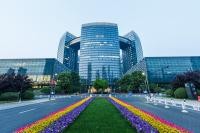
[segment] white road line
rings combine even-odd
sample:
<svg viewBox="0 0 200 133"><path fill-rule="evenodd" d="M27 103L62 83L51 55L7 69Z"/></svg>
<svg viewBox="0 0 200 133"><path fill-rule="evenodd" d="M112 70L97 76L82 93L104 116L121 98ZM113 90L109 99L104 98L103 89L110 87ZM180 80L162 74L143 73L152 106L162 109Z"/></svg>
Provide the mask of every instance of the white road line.
<svg viewBox="0 0 200 133"><path fill-rule="evenodd" d="M31 111L35 110L37 108L32 108L34 109L31 109L19 112L19 114L21 114Z"/></svg>

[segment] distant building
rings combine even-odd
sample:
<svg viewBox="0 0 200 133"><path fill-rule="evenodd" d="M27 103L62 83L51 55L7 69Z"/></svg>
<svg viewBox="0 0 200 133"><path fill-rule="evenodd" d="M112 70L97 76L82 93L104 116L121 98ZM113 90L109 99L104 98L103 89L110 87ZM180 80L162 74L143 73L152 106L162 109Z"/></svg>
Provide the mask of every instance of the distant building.
<svg viewBox="0 0 200 133"><path fill-rule="evenodd" d="M57 57L60 62L73 71L78 72L82 79L86 79L88 84L92 84L92 80L93 81L98 78L102 78L108 80L110 85L114 79L119 78L133 66L140 61L143 57L143 53L141 45L139 38L136 33L132 31L124 36L118 36L118 28L117 24L111 23L98 22L96 23L90 23L82 25L81 33L81 37L76 37L68 32L63 35L60 41Z"/></svg>
<svg viewBox="0 0 200 133"><path fill-rule="evenodd" d="M147 75L149 82L154 83L167 83L171 82L175 78L177 74L181 74L185 72L192 71L200 71L200 56L193 56L189 57L189 56L187 57L146 57L141 61L137 64L132 67L126 74L129 74L135 71L142 71Z"/></svg>
<svg viewBox="0 0 200 133"><path fill-rule="evenodd" d="M27 75L28 75L30 79L31 79L35 82L38 82L49 83L49 82L53 76L54 75L57 73L57 74L61 72L69 70L66 66L60 63L60 62L53 58L43 58L39 59L0 59L0 74L10 73L14 72L18 74Z"/></svg>

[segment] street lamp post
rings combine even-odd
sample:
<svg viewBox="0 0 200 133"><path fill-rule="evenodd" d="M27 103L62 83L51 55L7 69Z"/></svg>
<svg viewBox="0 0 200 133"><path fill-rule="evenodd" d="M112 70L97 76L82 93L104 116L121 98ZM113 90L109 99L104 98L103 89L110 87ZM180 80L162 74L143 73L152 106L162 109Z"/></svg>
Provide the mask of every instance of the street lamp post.
<svg viewBox="0 0 200 133"><path fill-rule="evenodd" d="M19 98L19 102L21 102L22 98L22 86L20 89Z"/></svg>
<svg viewBox="0 0 200 133"><path fill-rule="evenodd" d="M56 94L55 93L56 79L57 73L55 73L52 78L50 82L51 88L49 100L51 100L52 96Z"/></svg>
<svg viewBox="0 0 200 133"><path fill-rule="evenodd" d="M141 74L145 76L145 85L148 91L149 95L150 99L151 98L151 94L149 86L148 77L147 71L146 73L144 72ZM167 66L162 67L161 70L163 78L164 79L165 78L164 74L164 70L165 68L169 68L168 64Z"/></svg>
<svg viewBox="0 0 200 133"><path fill-rule="evenodd" d="M54 80L54 94L55 96L55 92L57 81L57 75L59 74L55 73Z"/></svg>
<svg viewBox="0 0 200 133"><path fill-rule="evenodd" d="M145 76L145 85L147 89L150 99L151 97L150 88L149 87L148 76L149 75L145 74L145 72L144 72L141 74Z"/></svg>
<svg viewBox="0 0 200 133"><path fill-rule="evenodd" d="M23 101L22 100L22 90L24 86L24 81L22 81L19 94L19 102Z"/></svg>

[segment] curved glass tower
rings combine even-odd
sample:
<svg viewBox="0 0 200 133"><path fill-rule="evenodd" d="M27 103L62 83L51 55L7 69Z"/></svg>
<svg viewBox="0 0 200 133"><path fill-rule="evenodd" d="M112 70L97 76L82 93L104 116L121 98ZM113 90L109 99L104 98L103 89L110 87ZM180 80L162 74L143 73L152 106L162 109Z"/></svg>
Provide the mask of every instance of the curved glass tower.
<svg viewBox="0 0 200 133"><path fill-rule="evenodd" d="M143 53L141 45L139 38L133 30L124 36L118 36L118 28L117 24L111 23L99 22L93 23L83 24L81 30L81 36L77 37L73 35L68 32L65 33L61 39L58 50L58 54L57 56L59 61L64 64L72 71L79 72L80 77L86 80L89 86L94 80L98 78L106 79L111 85L114 78L120 78L124 74L143 58Z"/></svg>
<svg viewBox="0 0 200 133"><path fill-rule="evenodd" d="M127 72L130 69L136 64L143 59L143 52L140 40L137 34L133 31L130 32L124 36L123 35L123 39L127 39L128 41L124 42L126 41L120 41L120 44L122 52L122 68L123 66L122 71L123 74Z"/></svg>
<svg viewBox="0 0 200 133"><path fill-rule="evenodd" d="M77 37L68 32L66 32L62 37L60 40L60 41L58 49L57 56L58 61L62 63L71 70L74 71L78 71L78 49L80 49L80 45L78 42L78 45L70 45L70 43L74 41Z"/></svg>
<svg viewBox="0 0 200 133"><path fill-rule="evenodd" d="M114 78L119 78L120 76L120 52L118 34L118 28L116 24L108 23L88 23L90 24L86 24L82 25L81 35L80 52L79 74L79 75L86 80L87 78L89 83L97 78L107 79L110 83Z"/></svg>

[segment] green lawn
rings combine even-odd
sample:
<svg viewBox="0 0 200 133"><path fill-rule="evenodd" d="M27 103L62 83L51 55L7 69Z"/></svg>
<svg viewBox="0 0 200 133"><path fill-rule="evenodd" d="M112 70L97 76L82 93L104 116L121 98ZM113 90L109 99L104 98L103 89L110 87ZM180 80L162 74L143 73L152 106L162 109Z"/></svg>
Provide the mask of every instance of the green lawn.
<svg viewBox="0 0 200 133"><path fill-rule="evenodd" d="M130 123L126 120L125 120L118 110L110 103L104 98L96 98L80 115L77 120L75 120L73 124L64 130L64 133L66 132L69 133L135 133L133 132L137 133L135 129L131 127Z"/></svg>

